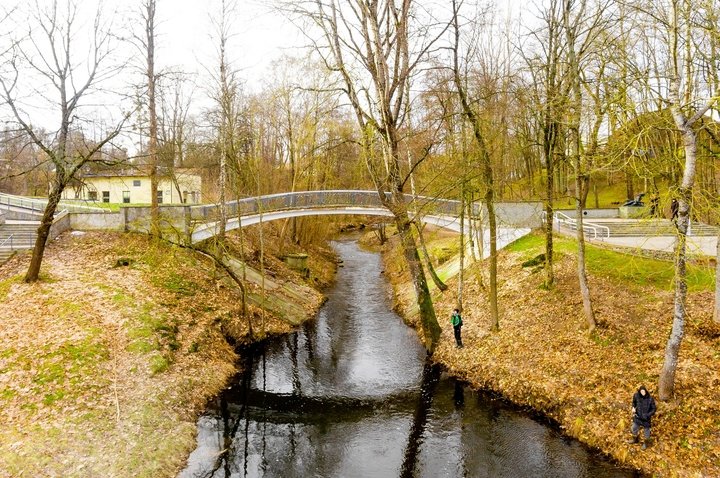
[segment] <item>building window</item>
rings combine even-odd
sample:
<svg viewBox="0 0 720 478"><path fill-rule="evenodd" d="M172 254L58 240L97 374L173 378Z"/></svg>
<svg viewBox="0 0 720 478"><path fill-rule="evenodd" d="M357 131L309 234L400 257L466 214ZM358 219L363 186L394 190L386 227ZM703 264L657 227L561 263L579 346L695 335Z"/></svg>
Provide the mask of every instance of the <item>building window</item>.
<svg viewBox="0 0 720 478"><path fill-rule="evenodd" d="M141 185L141 180L133 180L133 187L140 187Z"/></svg>
<svg viewBox="0 0 720 478"><path fill-rule="evenodd" d="M97 191L88 191L88 200L95 201L97 201Z"/></svg>
<svg viewBox="0 0 720 478"><path fill-rule="evenodd" d="M130 191L123 191L123 203L129 204L130 202Z"/></svg>
<svg viewBox="0 0 720 478"><path fill-rule="evenodd" d="M157 202L158 204L162 204L163 202L163 191L161 190L157 190L156 192Z"/></svg>
<svg viewBox="0 0 720 478"><path fill-rule="evenodd" d="M110 201L110 191L102 191L102 202L105 203L109 203Z"/></svg>

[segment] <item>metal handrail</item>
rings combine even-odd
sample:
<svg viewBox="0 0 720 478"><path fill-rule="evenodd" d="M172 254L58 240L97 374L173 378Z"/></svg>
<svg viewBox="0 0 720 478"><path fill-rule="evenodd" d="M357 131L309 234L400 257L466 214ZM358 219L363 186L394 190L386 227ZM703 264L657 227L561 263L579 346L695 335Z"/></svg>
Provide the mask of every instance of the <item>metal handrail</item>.
<svg viewBox="0 0 720 478"><path fill-rule="evenodd" d="M22 196L18 196L5 193L0 193L0 204L5 204L9 206L22 207L20 208L29 209L34 212L42 212L46 208L48 200L46 199L33 199ZM107 212L107 209L89 206L65 204L62 204L63 209L73 212Z"/></svg>
<svg viewBox="0 0 720 478"><path fill-rule="evenodd" d="M226 202L228 216L255 214L262 212L275 212L289 209L306 208L324 208L330 206L362 206L385 207L379 196L377 191L367 190L328 190L324 191L307 191L271 194L257 197L240 199ZM409 209L429 214L438 213L459 216L461 201L403 194ZM198 219L206 219L210 214L218 212L219 204L207 204L190 206L191 216ZM480 204L474 204L474 213L479 214ZM391 192L384 193L389 197Z"/></svg>
<svg viewBox="0 0 720 478"><path fill-rule="evenodd" d="M13 238L14 234L10 234L10 236L8 237L0 243L0 248L4 246L9 240L10 242L10 250L13 251L14 249Z"/></svg>
<svg viewBox="0 0 720 478"><path fill-rule="evenodd" d="M558 229L561 224L567 224L572 229L577 230L578 220L567 215L558 211L554 213L554 223L558 224ZM583 222L583 231L591 231L593 235L593 239L598 239L598 229L605 231L605 236L599 236L609 238L610 236L610 228L606 226L590 222Z"/></svg>

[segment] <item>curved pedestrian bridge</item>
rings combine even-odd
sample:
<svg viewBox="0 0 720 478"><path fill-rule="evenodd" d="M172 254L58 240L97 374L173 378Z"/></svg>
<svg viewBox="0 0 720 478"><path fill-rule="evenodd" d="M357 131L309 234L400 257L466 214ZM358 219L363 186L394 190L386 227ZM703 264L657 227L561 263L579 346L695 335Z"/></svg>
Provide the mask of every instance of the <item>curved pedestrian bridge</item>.
<svg viewBox="0 0 720 478"><path fill-rule="evenodd" d="M226 203L227 218L226 231L232 230L237 228L274 220L317 215L364 215L392 217L392 213L384 206L377 191L363 190L324 190L282 193L242 199ZM461 228L460 219L460 201L432 197L404 195L411 218L427 223L459 232ZM498 219L501 229L520 229L524 230L539 226L541 217L542 203L526 202L522 203L500 203L496 204ZM217 235L220 227L219 214L219 204L189 206L190 223L188 232L192 243L203 241ZM476 227L486 216L483 205L474 202L471 217L465 219L465 230L469 232L471 220Z"/></svg>

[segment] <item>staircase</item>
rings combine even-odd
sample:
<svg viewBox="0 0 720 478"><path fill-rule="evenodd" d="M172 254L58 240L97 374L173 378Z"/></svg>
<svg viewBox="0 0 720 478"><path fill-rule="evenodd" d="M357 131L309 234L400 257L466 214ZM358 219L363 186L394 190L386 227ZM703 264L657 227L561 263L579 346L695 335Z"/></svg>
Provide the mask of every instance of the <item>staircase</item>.
<svg viewBox="0 0 720 478"><path fill-rule="evenodd" d="M33 248L36 240L39 222L33 221L6 221L6 223L0 225L0 264L4 263L16 252L20 250L27 250Z"/></svg>
<svg viewBox="0 0 720 478"><path fill-rule="evenodd" d="M671 221L663 219L648 219L646 220L608 221L597 222L609 228L611 237L650 236L673 236L677 234L675 226ZM689 236L717 236L718 232L718 228L704 223L691 222L689 232Z"/></svg>
<svg viewBox="0 0 720 478"><path fill-rule="evenodd" d="M670 220L662 219L586 219L583 223L586 235L591 239L599 239L611 237L642 237L665 236L675 236L677 232L675 225ZM718 227L698 222L691 222L688 235L697 237L702 236L718 236ZM558 211L554 218L555 227L561 231L570 232L577 230L577 223L574 219Z"/></svg>

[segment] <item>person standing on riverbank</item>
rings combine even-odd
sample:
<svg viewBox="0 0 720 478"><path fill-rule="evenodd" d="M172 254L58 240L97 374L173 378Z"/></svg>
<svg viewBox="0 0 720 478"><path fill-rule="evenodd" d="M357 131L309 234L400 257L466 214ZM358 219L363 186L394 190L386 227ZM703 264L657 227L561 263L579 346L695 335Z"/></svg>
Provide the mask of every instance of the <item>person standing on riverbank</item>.
<svg viewBox="0 0 720 478"><path fill-rule="evenodd" d="M629 443L638 443L639 439L639 429L644 428L644 439L642 448L646 449L650 442L651 420L656 411L656 405L654 400L644 385L639 387L638 391L633 396L632 404L633 422L631 428L632 438Z"/></svg>
<svg viewBox="0 0 720 478"><path fill-rule="evenodd" d="M454 334L456 342L456 347L461 348L463 347L461 335L461 328L463 323L462 318L460 314L459 309L456 308L451 315L451 323L454 330Z"/></svg>

